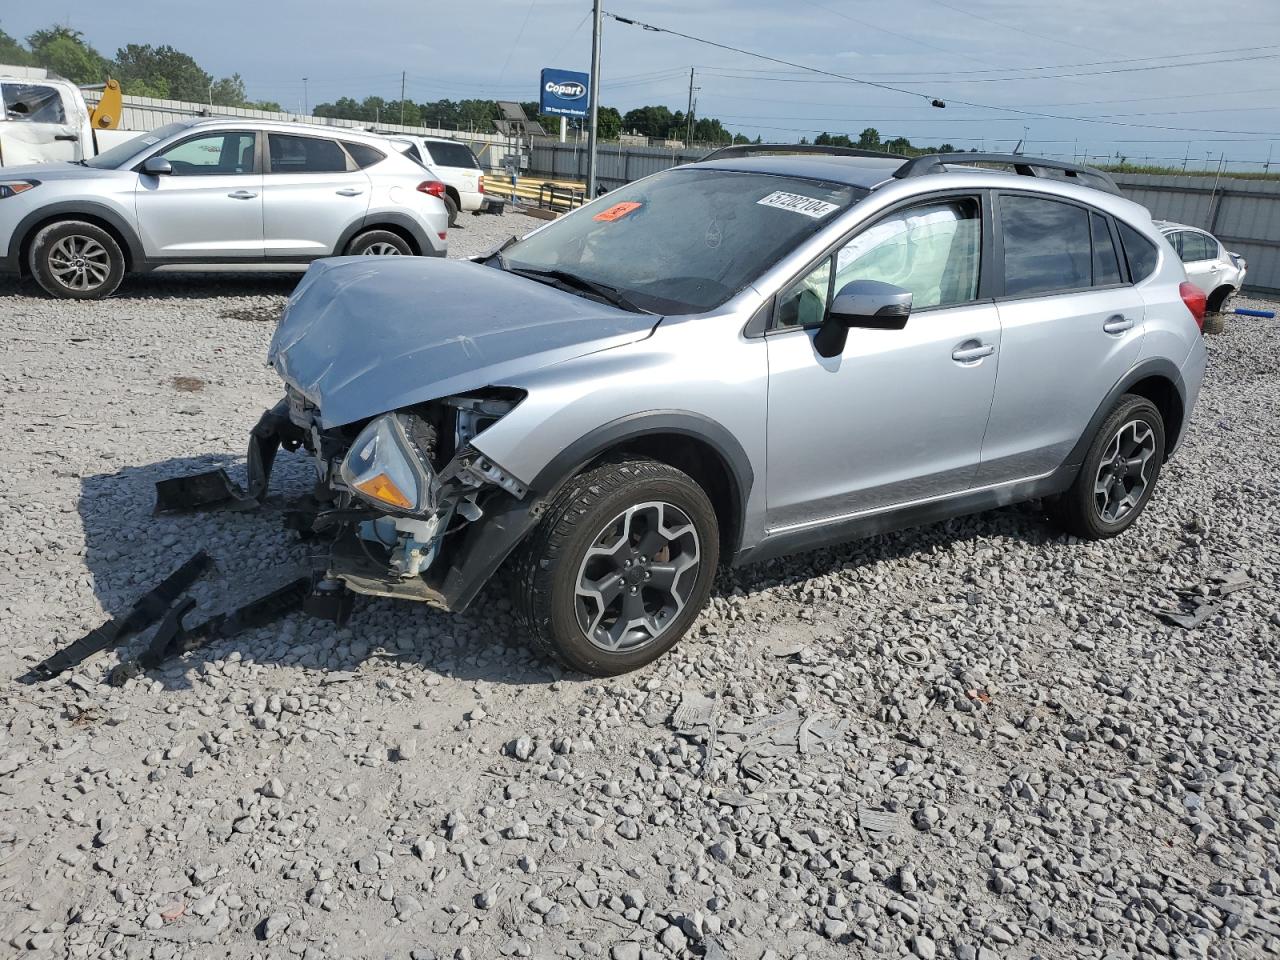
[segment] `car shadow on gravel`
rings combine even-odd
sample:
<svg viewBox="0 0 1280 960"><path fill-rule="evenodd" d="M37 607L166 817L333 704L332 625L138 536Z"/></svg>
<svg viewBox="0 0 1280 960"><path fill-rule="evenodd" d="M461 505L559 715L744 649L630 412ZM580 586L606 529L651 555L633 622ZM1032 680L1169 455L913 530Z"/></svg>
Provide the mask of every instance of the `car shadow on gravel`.
<svg viewBox="0 0 1280 960"><path fill-rule="evenodd" d="M207 550L215 564L184 593L198 603L183 619L187 629L233 609L323 565L323 545L302 540L284 527L282 510L288 501L309 491L312 476L309 464L283 455L278 461L268 505L256 510L154 514L156 481L223 468L241 488L245 482L243 459L226 454L171 459L82 478L77 505L84 536L84 560L104 616L124 618L135 603L199 550ZM356 596L351 619L342 627L295 610L269 625L246 630L167 661L146 675L170 689L190 689L192 673L206 670L205 661L224 661L234 653L244 662L301 667L328 674L323 682L337 682L380 661L393 661L454 679L525 685L551 682L565 675L556 665L518 642L519 632L501 590L489 589L463 615L449 614L419 604L385 598ZM156 629L153 625L123 643L109 662L132 660L146 650ZM90 670L103 669L103 657L92 658Z"/></svg>
<svg viewBox="0 0 1280 960"><path fill-rule="evenodd" d="M302 277L302 272L256 271L247 273L217 272L174 273L164 272L126 276L110 300L216 300L231 297L289 297ZM34 280L7 277L0 281L0 296L23 296L45 299L52 303L58 302L46 295Z"/></svg>

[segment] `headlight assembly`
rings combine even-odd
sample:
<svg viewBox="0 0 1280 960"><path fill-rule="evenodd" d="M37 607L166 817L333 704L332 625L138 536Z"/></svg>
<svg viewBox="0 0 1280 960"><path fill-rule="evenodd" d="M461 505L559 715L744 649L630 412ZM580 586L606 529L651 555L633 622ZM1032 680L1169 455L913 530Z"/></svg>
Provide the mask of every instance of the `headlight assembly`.
<svg viewBox="0 0 1280 960"><path fill-rule="evenodd" d="M414 515L426 515L436 507L430 466L416 453L399 414L385 414L369 423L359 435L344 459L340 471L341 478L356 495L382 508Z"/></svg>

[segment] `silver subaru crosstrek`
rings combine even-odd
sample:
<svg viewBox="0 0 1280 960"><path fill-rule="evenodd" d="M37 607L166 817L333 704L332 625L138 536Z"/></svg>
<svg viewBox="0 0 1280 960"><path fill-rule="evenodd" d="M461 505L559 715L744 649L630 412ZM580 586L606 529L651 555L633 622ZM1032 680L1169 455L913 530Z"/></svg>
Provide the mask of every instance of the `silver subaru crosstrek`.
<svg viewBox="0 0 1280 960"><path fill-rule="evenodd" d="M461 611L505 562L517 605L532 637L570 666L599 676L632 670L668 650L699 616L720 563L741 564L1035 498L1070 534L1091 539L1114 537L1135 521L1151 498L1163 463L1183 438L1206 365L1200 323L1206 303L1145 209L1120 197L1106 174L1068 164L989 154L907 158L739 149L634 182L473 262L327 260L313 265L286 307L269 352L287 396L254 427L248 451L251 493L262 498L279 445L311 452L319 475L313 530L332 539L320 589L399 597ZM1010 163L1017 173L965 165Z"/></svg>
<svg viewBox="0 0 1280 960"><path fill-rule="evenodd" d="M443 199L446 187L380 137L346 129L238 118L196 119L172 123L79 163L53 163L0 169L0 272L33 276L52 297L90 299L111 295L127 272L196 264L231 266L304 264L333 254L445 256L448 214Z"/></svg>

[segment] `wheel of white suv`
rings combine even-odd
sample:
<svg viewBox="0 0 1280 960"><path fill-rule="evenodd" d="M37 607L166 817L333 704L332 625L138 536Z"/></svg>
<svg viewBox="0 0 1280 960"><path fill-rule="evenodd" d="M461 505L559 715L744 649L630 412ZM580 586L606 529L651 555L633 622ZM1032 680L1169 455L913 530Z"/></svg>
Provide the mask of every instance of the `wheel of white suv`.
<svg viewBox="0 0 1280 960"><path fill-rule="evenodd" d="M28 266L32 275L46 292L55 298L78 299L96 299L108 296L118 288L125 271L125 259L119 244L110 233L93 223L70 220L64 220L47 225L39 230L29 246Z"/></svg>
<svg viewBox="0 0 1280 960"><path fill-rule="evenodd" d="M1115 537L1134 523L1151 498L1164 459L1165 445L1165 426L1159 410L1144 397L1126 393L1120 400L1095 435L1077 478L1070 489L1046 505L1053 518L1068 532L1083 539L1094 540Z"/></svg>
<svg viewBox="0 0 1280 960"><path fill-rule="evenodd" d="M457 224L457 220L459 212L459 207L457 202L450 196L447 193L443 198L446 208L448 216L448 227L455 227Z"/></svg>
<svg viewBox="0 0 1280 960"><path fill-rule="evenodd" d="M356 236L348 245L346 253L353 256L412 256L413 252L408 243L397 234L384 230L370 230Z"/></svg>
<svg viewBox="0 0 1280 960"><path fill-rule="evenodd" d="M682 637L707 602L719 557L719 534L715 512L704 491L685 473L647 458L608 462L578 476L564 486L522 548L514 564L513 601L531 635L546 650L572 669L600 677L632 671L658 658Z"/></svg>

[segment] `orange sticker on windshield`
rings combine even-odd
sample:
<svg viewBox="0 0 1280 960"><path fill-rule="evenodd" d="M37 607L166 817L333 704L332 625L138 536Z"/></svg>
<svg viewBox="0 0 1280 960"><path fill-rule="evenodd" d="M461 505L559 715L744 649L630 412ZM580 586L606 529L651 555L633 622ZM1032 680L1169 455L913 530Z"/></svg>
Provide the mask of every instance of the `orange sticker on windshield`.
<svg viewBox="0 0 1280 960"><path fill-rule="evenodd" d="M626 201L617 203L592 217L594 221L610 222L624 217L643 205L639 202Z"/></svg>

